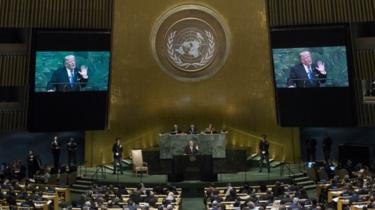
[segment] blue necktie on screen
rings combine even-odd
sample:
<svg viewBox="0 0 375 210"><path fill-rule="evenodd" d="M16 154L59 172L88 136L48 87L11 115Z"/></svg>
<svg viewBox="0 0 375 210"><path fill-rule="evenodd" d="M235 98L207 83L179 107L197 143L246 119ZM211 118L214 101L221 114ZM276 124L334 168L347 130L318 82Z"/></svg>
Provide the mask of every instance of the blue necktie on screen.
<svg viewBox="0 0 375 210"><path fill-rule="evenodd" d="M74 72L72 69L70 72L69 83L70 81L70 86L73 87L74 77Z"/></svg>
<svg viewBox="0 0 375 210"><path fill-rule="evenodd" d="M311 65L308 65L308 75L309 81L312 85L314 82L314 75L312 69L311 70Z"/></svg>

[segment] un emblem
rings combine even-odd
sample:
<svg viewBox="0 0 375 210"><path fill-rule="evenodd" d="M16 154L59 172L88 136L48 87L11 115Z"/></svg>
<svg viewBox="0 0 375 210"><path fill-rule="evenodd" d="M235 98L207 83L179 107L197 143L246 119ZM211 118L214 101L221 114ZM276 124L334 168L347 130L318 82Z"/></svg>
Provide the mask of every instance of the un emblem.
<svg viewBox="0 0 375 210"><path fill-rule="evenodd" d="M198 81L209 77L215 74L222 66L225 62L229 46L229 33L222 19L217 13L205 7L197 5L182 5L168 11L158 19L153 29L152 38L152 46L155 59L164 71L171 76L179 80L186 81Z"/></svg>

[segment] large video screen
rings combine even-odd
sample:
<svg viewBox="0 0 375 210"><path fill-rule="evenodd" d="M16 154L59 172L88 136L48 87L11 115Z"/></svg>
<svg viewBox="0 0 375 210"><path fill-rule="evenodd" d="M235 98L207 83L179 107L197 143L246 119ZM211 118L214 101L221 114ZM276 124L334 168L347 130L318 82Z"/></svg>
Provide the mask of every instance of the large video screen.
<svg viewBox="0 0 375 210"><path fill-rule="evenodd" d="M29 92L28 129L31 131L41 132L52 131L75 131L98 130L105 129L107 125L110 81L111 41L111 32L107 30L71 30L49 29L34 29L32 32L32 42L30 56L30 72L29 79L30 87Z"/></svg>
<svg viewBox="0 0 375 210"><path fill-rule="evenodd" d="M321 127L328 126L351 126L356 124L356 118L353 88L351 77L353 68L351 50L350 28L346 25L313 25L311 26L301 26L297 27L293 26L273 28L271 30L271 47L275 93L278 122L281 126L306 127L317 126Z"/></svg>
<svg viewBox="0 0 375 210"><path fill-rule="evenodd" d="M108 91L108 83L110 59L110 51L36 51L35 72L35 92L61 92L84 91Z"/></svg>
<svg viewBox="0 0 375 210"><path fill-rule="evenodd" d="M313 47L291 48L278 48L272 50L275 81L277 88L302 88L325 87L349 87L348 72L347 51L345 46L330 46L328 47Z"/></svg>

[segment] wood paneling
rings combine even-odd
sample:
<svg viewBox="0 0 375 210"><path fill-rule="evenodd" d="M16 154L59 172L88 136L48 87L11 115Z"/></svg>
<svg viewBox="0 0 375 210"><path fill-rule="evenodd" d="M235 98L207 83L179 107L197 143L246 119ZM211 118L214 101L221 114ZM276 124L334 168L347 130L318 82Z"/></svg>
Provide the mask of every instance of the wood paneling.
<svg viewBox="0 0 375 210"><path fill-rule="evenodd" d="M28 80L27 82L28 74L27 70L28 68L27 63L27 59L28 59L26 55L0 55L0 86L7 87L17 87L19 94L18 103L0 103L0 132L7 132L17 130L22 130L26 128L27 117L28 97Z"/></svg>
<svg viewBox="0 0 375 210"><path fill-rule="evenodd" d="M27 71L26 73L27 66L27 56L25 55L4 55L0 56L0 85L3 86L25 86L26 84Z"/></svg>
<svg viewBox="0 0 375 210"><path fill-rule="evenodd" d="M316 24L342 23L345 22L361 22L374 21L374 12L375 0L268 0L270 27L293 25Z"/></svg>
<svg viewBox="0 0 375 210"><path fill-rule="evenodd" d="M31 0L0 0L0 27L4 27L23 28L27 27L50 28L85 28L106 29L110 29L112 24L112 10L113 0Z"/></svg>
<svg viewBox="0 0 375 210"><path fill-rule="evenodd" d="M362 97L362 89L361 82L362 80L371 81L375 80L374 65L375 67L375 49L356 49L354 58L355 68L355 80L357 84L354 85L355 89L355 93L357 94L356 98L356 102L358 119L358 124L361 126L371 126L375 125L375 103L364 103Z"/></svg>

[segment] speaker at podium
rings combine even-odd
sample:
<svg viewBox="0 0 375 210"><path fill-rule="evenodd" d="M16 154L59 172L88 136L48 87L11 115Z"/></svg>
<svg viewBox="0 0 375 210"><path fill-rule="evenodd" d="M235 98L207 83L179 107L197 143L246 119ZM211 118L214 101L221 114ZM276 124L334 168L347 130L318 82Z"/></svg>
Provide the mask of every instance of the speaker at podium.
<svg viewBox="0 0 375 210"><path fill-rule="evenodd" d="M172 169L171 174L168 175L168 181L173 182L177 182L187 180L215 181L217 181L217 174L213 174L213 160L212 155L192 154L185 154L183 155L174 155L172 161Z"/></svg>

